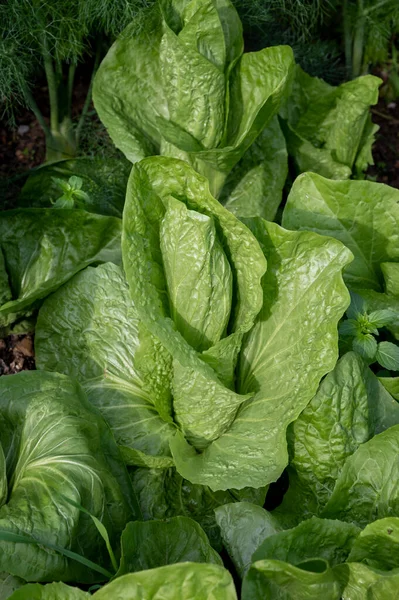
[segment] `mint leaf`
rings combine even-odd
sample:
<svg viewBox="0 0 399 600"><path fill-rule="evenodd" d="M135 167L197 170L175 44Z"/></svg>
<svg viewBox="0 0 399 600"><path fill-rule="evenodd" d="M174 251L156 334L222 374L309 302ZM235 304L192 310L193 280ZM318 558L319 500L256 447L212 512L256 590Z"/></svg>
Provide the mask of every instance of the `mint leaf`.
<svg viewBox="0 0 399 600"><path fill-rule="evenodd" d="M386 369L395 371L399 370L399 347L391 342L382 342L378 344L376 358L380 365L386 368Z"/></svg>

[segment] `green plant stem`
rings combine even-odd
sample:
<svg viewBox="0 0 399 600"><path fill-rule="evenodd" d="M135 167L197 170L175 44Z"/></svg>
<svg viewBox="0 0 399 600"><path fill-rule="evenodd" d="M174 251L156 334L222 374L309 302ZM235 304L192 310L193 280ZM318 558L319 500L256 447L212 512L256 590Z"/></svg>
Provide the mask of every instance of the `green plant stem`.
<svg viewBox="0 0 399 600"><path fill-rule="evenodd" d="M98 68L100 60L101 52L101 41L97 46L96 54L90 83L89 87L83 108L75 131L76 145L78 146L80 136L83 125L92 99L92 92L94 77Z"/></svg>
<svg viewBox="0 0 399 600"><path fill-rule="evenodd" d="M358 11L356 23L354 33L353 45L352 64L352 78L358 77L362 71L364 51L365 22L366 19L364 11L364 0L358 0L357 4L358 6Z"/></svg>
<svg viewBox="0 0 399 600"><path fill-rule="evenodd" d="M46 77L48 85L50 106L50 127L52 132L58 132L59 128L59 118L58 95L58 91L57 80L53 64L48 47L45 34L42 35L42 52Z"/></svg>
<svg viewBox="0 0 399 600"><path fill-rule="evenodd" d="M29 88L25 84L23 87L23 92L26 100L28 104L35 116L39 124L45 133L46 137L51 137L51 132L31 92Z"/></svg>
<svg viewBox="0 0 399 600"><path fill-rule="evenodd" d="M68 72L67 95L67 114L71 119L72 106L72 102L73 90L74 80L76 69L76 63L71 63L69 66Z"/></svg>
<svg viewBox="0 0 399 600"><path fill-rule="evenodd" d="M344 0L343 9L344 36L345 48L345 62L348 75L351 71L352 63L352 33L350 23L350 19L348 5L348 0Z"/></svg>

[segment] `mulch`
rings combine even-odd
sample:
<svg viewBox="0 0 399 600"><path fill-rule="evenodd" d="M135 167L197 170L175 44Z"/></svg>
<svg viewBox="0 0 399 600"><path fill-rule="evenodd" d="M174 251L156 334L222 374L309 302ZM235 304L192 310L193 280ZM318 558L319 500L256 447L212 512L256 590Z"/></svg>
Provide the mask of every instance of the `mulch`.
<svg viewBox="0 0 399 600"><path fill-rule="evenodd" d="M18 335L12 334L3 339L0 339L0 376L14 374L24 370L31 370L35 369L34 349L34 341L32 335Z"/></svg>

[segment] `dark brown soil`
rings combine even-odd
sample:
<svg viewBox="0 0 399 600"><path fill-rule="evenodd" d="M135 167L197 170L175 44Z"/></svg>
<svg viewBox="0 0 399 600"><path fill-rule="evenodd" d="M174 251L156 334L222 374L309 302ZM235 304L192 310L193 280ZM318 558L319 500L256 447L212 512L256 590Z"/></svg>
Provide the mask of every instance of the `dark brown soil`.
<svg viewBox="0 0 399 600"><path fill-rule="evenodd" d="M370 167L367 172L368 176L376 181L384 183L399 189L399 97L396 102L387 102L382 98L376 107L372 109L372 120L380 126L376 141L373 148L374 166Z"/></svg>
<svg viewBox="0 0 399 600"><path fill-rule="evenodd" d="M0 376L3 375L15 374L23 370L31 370L35 369L34 349L33 335L11 335L3 339L0 339Z"/></svg>

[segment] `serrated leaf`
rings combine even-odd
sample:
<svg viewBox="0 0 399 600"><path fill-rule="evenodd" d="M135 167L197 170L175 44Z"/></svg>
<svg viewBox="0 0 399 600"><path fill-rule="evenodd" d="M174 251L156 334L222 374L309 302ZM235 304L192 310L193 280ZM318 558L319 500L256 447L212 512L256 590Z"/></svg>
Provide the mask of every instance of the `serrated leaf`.
<svg viewBox="0 0 399 600"><path fill-rule="evenodd" d="M379 343L377 350L376 359L379 363L382 366L389 370L395 371L399 371L399 347L391 342L384 341Z"/></svg>

